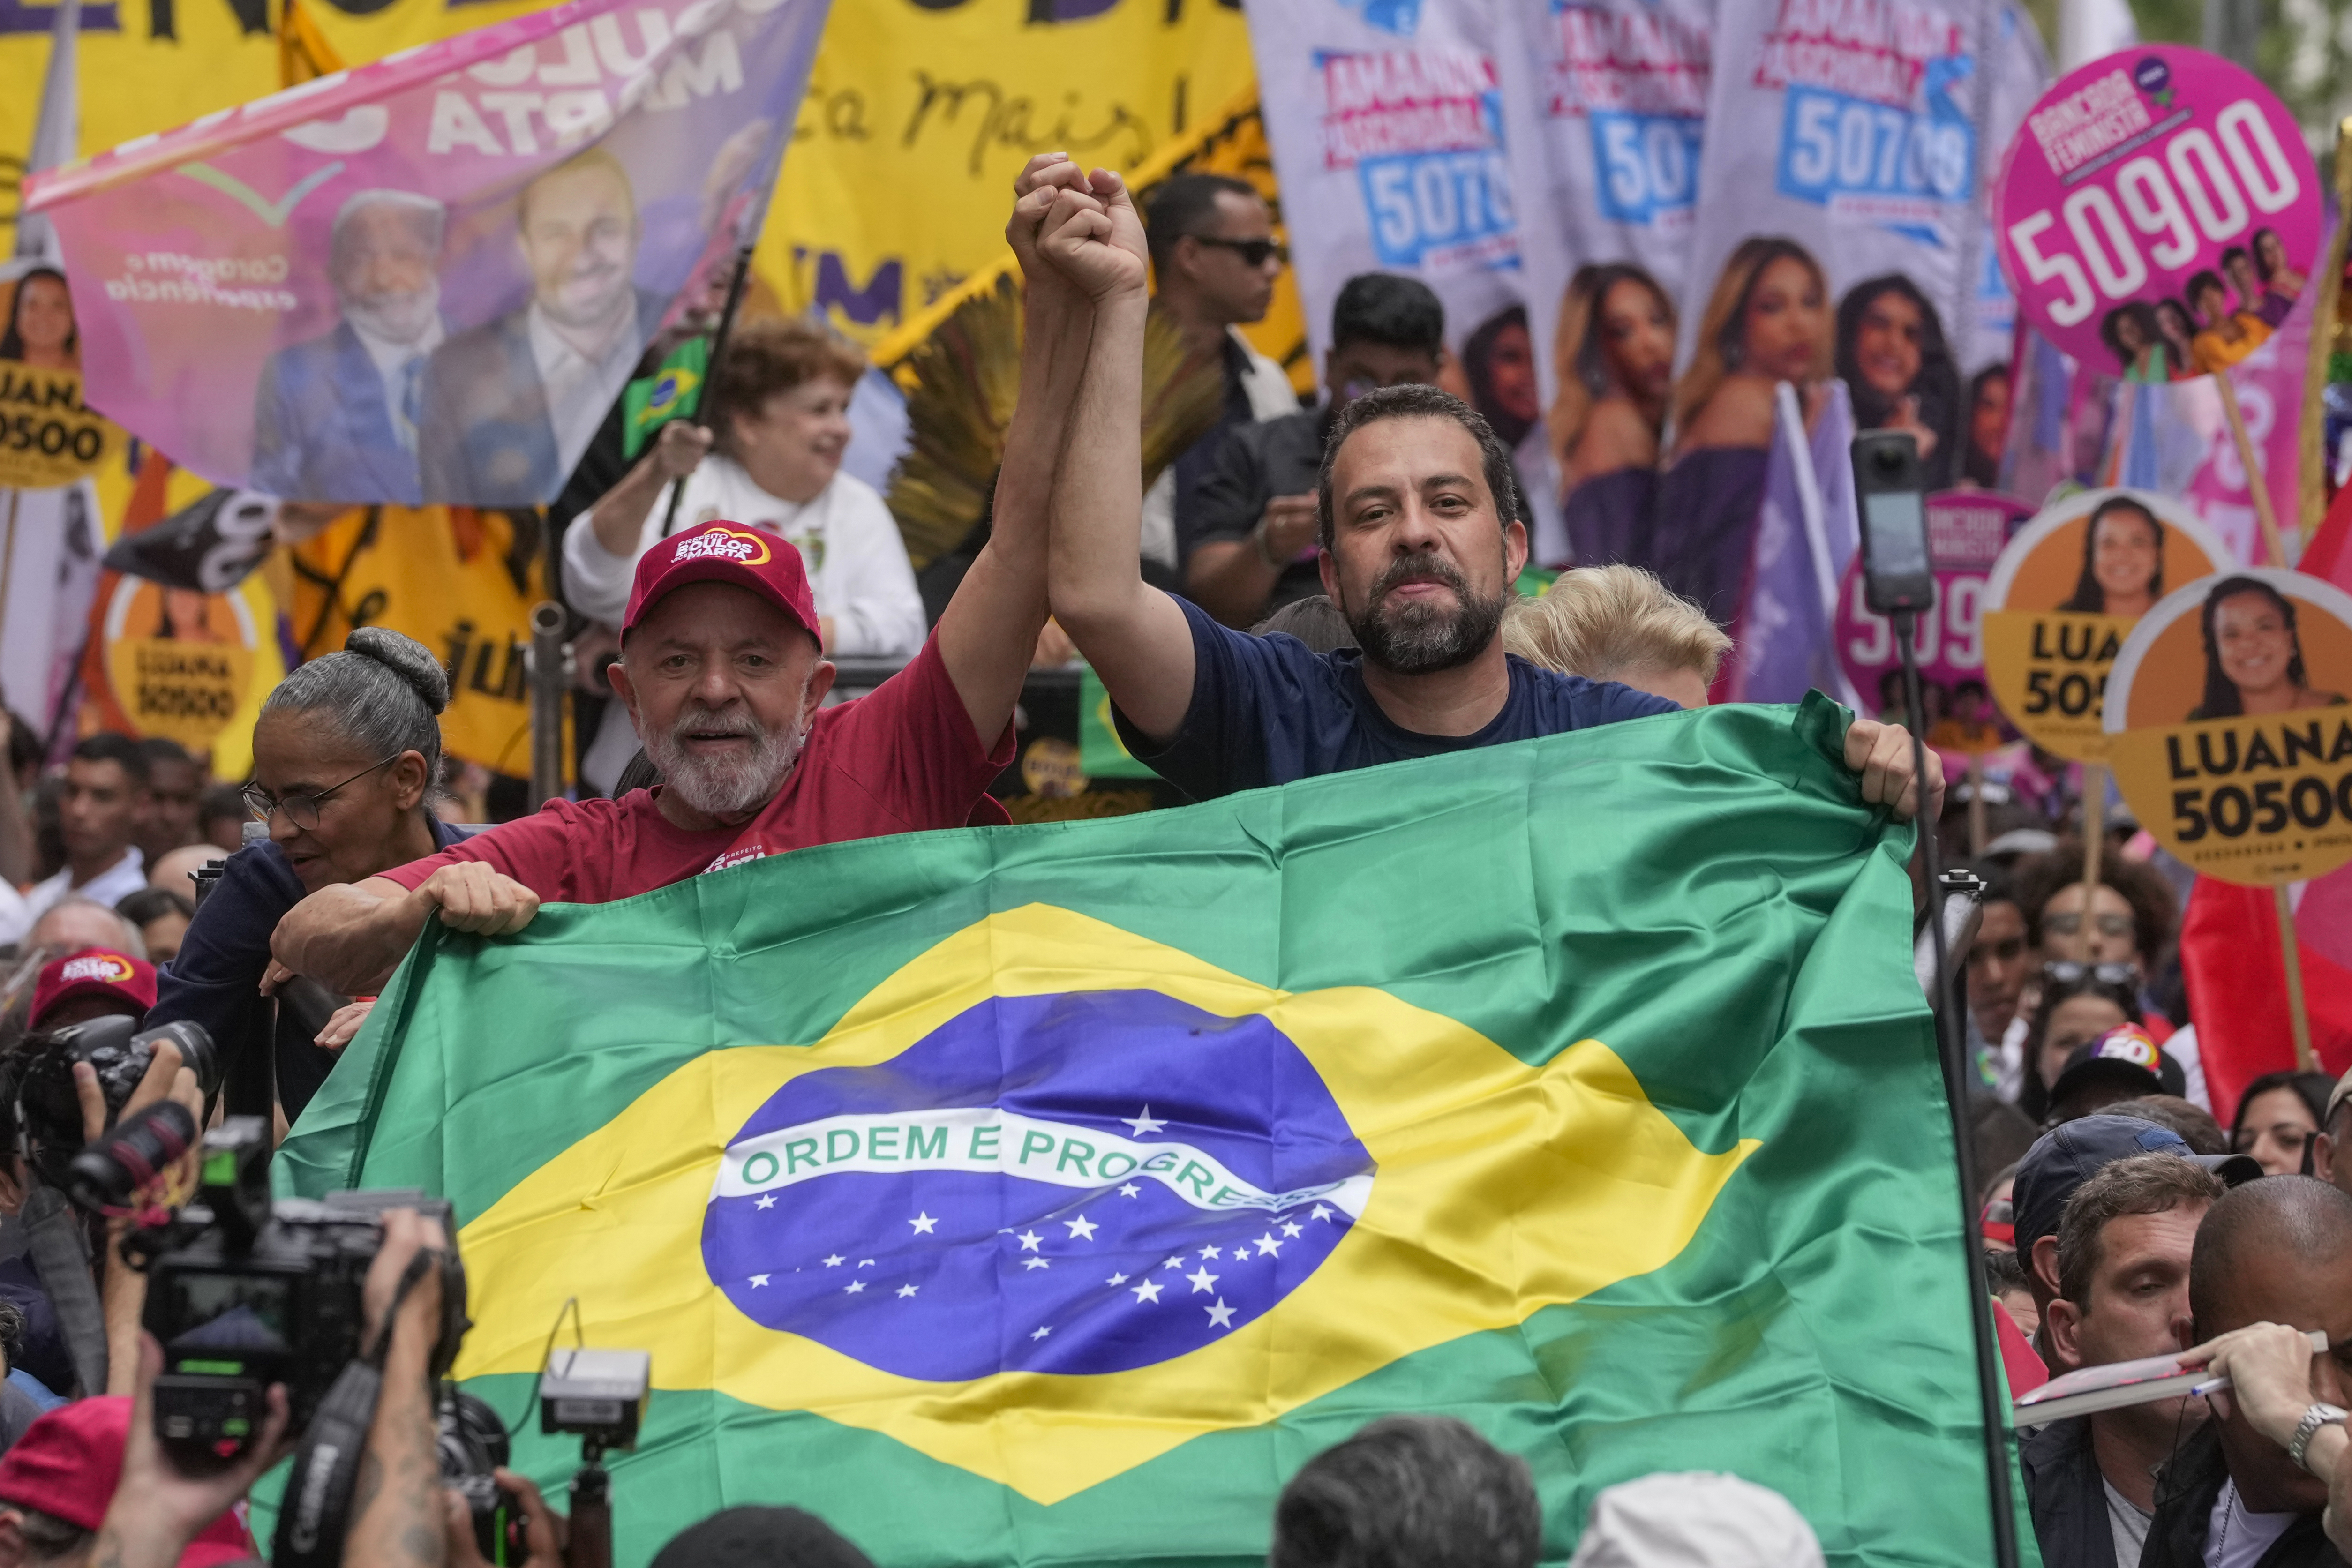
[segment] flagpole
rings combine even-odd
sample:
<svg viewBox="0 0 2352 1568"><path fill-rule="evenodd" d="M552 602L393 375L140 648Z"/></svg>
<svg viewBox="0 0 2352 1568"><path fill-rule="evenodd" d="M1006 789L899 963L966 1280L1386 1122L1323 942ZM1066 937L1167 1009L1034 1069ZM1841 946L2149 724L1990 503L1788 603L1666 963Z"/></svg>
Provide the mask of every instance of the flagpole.
<svg viewBox="0 0 2352 1568"><path fill-rule="evenodd" d="M715 418L717 381L721 356L732 330L746 286L754 247L747 242L739 250L728 294L713 336L702 392L695 421L717 435L718 428ZM672 484L660 537L667 538L675 527L688 479L682 477Z"/></svg>
<svg viewBox="0 0 2352 1568"><path fill-rule="evenodd" d="M2308 1072L2321 1071L2312 1042L2293 906L2287 883L2273 883L2274 906L2276 910L2297 1071Z"/></svg>
<svg viewBox="0 0 2352 1568"><path fill-rule="evenodd" d="M2234 387L2226 370L2212 371L2221 392L2221 402L2247 480L2271 564L2285 570L2293 567L2286 552L2280 526L2263 467L2246 427Z"/></svg>

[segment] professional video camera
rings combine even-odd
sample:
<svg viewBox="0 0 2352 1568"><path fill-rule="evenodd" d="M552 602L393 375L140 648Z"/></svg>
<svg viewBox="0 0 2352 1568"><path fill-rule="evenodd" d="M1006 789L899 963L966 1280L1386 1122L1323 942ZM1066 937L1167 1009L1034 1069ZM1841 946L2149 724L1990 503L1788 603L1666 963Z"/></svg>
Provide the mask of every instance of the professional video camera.
<svg viewBox="0 0 2352 1568"><path fill-rule="evenodd" d="M71 1069L79 1061L94 1068L111 1118L118 1115L145 1073L158 1043L173 1043L207 1097L218 1091L221 1080L221 1059L208 1032L194 1023L178 1022L142 1031L136 1018L111 1014L32 1035L16 1055L12 1098L20 1154L47 1185L63 1188L70 1185L65 1172L83 1144L81 1108Z"/></svg>

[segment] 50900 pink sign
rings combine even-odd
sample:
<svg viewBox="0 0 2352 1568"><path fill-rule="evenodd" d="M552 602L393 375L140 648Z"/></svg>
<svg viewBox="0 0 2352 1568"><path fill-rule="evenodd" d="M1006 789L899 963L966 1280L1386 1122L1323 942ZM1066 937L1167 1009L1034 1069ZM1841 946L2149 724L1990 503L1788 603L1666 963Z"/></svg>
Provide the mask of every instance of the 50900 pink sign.
<svg viewBox="0 0 2352 1568"><path fill-rule="evenodd" d="M2317 172L2292 115L2254 77L2232 63L2192 47L2147 44L2081 66L2049 89L2028 115L2006 157L1997 205L2000 256L2020 304L2038 329L2082 363L2138 381L2176 380L2229 368L2259 348L2284 319L2306 281L2319 246L2323 204Z"/></svg>

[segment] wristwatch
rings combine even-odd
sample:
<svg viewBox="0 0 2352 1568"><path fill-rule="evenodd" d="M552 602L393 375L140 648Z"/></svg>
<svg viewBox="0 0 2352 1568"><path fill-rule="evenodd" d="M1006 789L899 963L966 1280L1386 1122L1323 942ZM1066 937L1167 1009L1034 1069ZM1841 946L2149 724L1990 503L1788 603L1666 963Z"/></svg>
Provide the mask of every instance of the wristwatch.
<svg viewBox="0 0 2352 1568"><path fill-rule="evenodd" d="M2321 1427L2329 1425L2347 1426L2348 1413L2343 1408L2325 1403L2314 1403L2307 1408L2287 1445L2288 1457L2299 1468L2305 1468L2305 1461L2308 1447Z"/></svg>

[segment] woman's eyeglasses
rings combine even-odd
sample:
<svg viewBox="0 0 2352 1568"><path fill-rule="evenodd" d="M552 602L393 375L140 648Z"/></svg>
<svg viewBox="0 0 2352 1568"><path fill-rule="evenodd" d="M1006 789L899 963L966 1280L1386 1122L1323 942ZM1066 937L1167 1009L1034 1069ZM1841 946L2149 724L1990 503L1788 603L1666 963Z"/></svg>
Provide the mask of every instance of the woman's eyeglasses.
<svg viewBox="0 0 2352 1568"><path fill-rule="evenodd" d="M2069 961L2049 961L2042 966L2042 974L2045 986L2055 988L2074 987L2086 981L2137 995L2141 982L2141 972L2136 965L2111 962L2088 965Z"/></svg>
<svg viewBox="0 0 2352 1568"><path fill-rule="evenodd" d="M1236 239L1195 235L1191 237L1200 244L1231 250L1248 267L1254 268L1262 267L1270 258L1286 263L1288 258L1286 246L1269 238Z"/></svg>
<svg viewBox="0 0 2352 1568"><path fill-rule="evenodd" d="M2094 928L2101 936L2114 938L2131 936L2135 932L2135 922L2130 915L2106 912L2093 916ZM2044 915L2042 924L2045 933L2072 937L2081 932L2083 917L2080 911Z"/></svg>
<svg viewBox="0 0 2352 1568"><path fill-rule="evenodd" d="M297 793L279 798L257 783L246 786L239 794L255 819L267 821L276 810L283 810L290 822L299 829L310 831L318 827L322 805L342 789L397 760L404 752L396 753L325 789L309 793Z"/></svg>

